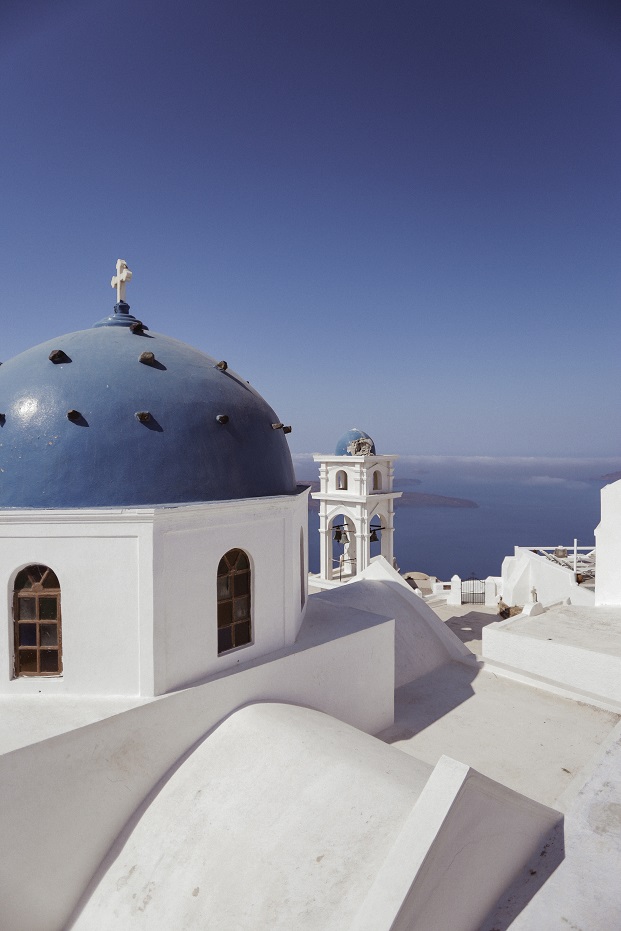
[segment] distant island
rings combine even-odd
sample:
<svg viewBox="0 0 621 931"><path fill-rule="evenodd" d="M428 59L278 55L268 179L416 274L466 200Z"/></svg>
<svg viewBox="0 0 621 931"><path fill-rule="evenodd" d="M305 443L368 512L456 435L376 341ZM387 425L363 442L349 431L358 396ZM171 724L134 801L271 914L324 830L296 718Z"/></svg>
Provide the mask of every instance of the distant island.
<svg viewBox="0 0 621 931"><path fill-rule="evenodd" d="M395 499L395 508L407 507L414 508L425 508L429 507L442 508L479 508L478 503L472 500L420 492L404 491L399 499ZM316 481L300 480L300 484L310 485L312 493L319 491L319 483ZM309 509L314 510L319 510L319 502L309 497Z"/></svg>
<svg viewBox="0 0 621 931"><path fill-rule="evenodd" d="M415 508L432 507L471 508L479 508L478 503L472 500L420 492L403 492L401 498L395 500L395 507L411 507Z"/></svg>
<svg viewBox="0 0 621 931"><path fill-rule="evenodd" d="M614 482L621 479L621 471L617 471L600 476L600 479L609 483Z"/></svg>

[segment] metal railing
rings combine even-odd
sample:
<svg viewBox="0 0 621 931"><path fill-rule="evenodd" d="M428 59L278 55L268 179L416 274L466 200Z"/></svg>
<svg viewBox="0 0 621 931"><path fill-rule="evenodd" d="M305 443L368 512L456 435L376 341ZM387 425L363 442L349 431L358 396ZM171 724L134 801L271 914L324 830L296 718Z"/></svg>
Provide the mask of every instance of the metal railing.
<svg viewBox="0 0 621 931"><path fill-rule="evenodd" d="M577 576L581 576L583 580L590 578L594 578L596 569L596 549L591 546L579 546L578 541L574 540L573 546L550 546L528 547L530 551L545 558L554 563L570 570Z"/></svg>

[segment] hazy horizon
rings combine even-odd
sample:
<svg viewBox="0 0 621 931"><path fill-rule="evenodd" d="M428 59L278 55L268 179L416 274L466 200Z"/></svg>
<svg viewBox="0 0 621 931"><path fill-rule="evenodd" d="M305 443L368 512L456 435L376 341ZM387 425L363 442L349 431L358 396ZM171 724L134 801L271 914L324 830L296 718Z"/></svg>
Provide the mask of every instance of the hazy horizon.
<svg viewBox="0 0 621 931"><path fill-rule="evenodd" d="M558 457L542 456L495 456L423 455L393 453L396 481L403 474L416 475L420 478L430 474L442 475L448 468L451 474L461 467L461 477L465 482L471 477L481 477L510 479L532 484L547 478L557 478L564 481L597 481L603 479L607 474L621 471L621 456L598 457L588 456L581 457L573 456ZM313 461L314 453L291 453L298 478L313 479L313 472L318 476L318 464Z"/></svg>
<svg viewBox="0 0 621 931"><path fill-rule="evenodd" d="M395 488L407 490L411 499L422 494L422 501L407 500L396 509L394 547L401 571L423 571L447 580L453 575L486 577L499 575L503 558L512 554L515 546L543 546L572 545L575 537L581 545L594 546L594 532L600 518L600 490L607 482L604 475L621 471L621 457L503 457L403 456L395 462ZM318 514L311 508L309 515L309 558L312 571L318 570ZM293 456L298 480L314 480L310 454ZM426 495L465 499L476 503L476 509L442 505L426 499ZM407 484L415 478L416 485Z"/></svg>

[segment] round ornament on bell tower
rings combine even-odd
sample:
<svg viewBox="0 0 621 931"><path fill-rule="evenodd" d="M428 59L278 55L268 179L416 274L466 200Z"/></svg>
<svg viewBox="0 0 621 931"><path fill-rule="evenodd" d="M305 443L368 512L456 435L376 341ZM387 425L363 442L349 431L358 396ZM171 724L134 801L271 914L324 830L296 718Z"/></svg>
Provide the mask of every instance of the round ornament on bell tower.
<svg viewBox="0 0 621 931"><path fill-rule="evenodd" d="M314 461L319 462L320 478L320 491L311 495L320 503L320 571L315 583L327 582L331 586L349 580L366 569L371 559L371 543L379 542L381 555L393 566L394 500L402 494L393 490L394 471L393 467L394 455L378 455L372 437L353 427L338 440L334 455L314 454Z"/></svg>

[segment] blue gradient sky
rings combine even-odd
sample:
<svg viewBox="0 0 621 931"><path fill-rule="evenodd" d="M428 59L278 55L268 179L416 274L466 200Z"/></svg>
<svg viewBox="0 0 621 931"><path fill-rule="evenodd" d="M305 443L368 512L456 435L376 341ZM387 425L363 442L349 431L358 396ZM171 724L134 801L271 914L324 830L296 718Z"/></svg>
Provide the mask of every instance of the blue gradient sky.
<svg viewBox="0 0 621 931"><path fill-rule="evenodd" d="M181 2L5 0L0 7L0 86L3 321L0 360L52 336L86 326L107 313L115 299L109 283L117 256L126 258L135 275L127 294L133 311L154 330L163 330L226 360L264 394L284 422L293 424L293 451L330 451L339 435L354 424L374 435L379 451L426 455L618 456L621 383L619 352L621 205L621 7L610 0L230 0Z"/></svg>

